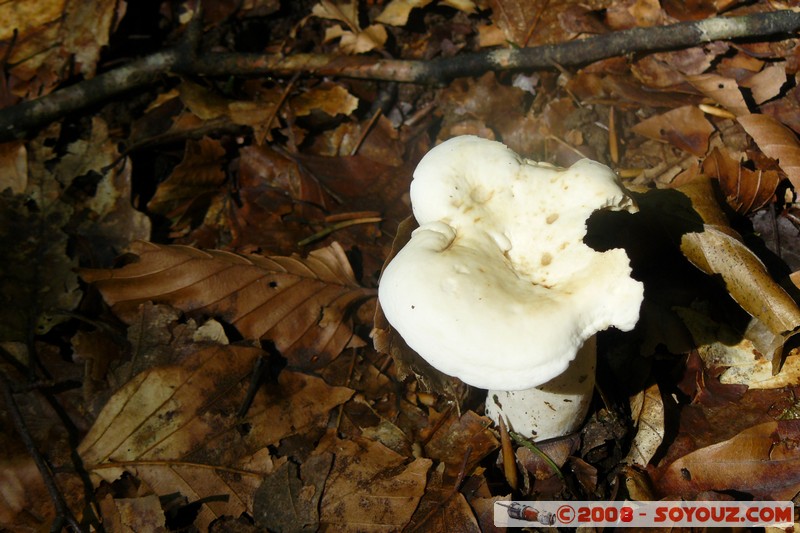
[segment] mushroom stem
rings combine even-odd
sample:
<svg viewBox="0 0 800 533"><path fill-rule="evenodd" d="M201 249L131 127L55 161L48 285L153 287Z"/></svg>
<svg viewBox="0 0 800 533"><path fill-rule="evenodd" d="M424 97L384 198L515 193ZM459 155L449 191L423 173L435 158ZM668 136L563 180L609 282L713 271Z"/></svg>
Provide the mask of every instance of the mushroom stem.
<svg viewBox="0 0 800 533"><path fill-rule="evenodd" d="M595 381L596 353L596 336L592 336L585 342L567 368L562 374L539 386L515 391L488 390L485 414L497 424L502 416L517 433L540 440L563 436L578 429L586 416L592 398Z"/></svg>

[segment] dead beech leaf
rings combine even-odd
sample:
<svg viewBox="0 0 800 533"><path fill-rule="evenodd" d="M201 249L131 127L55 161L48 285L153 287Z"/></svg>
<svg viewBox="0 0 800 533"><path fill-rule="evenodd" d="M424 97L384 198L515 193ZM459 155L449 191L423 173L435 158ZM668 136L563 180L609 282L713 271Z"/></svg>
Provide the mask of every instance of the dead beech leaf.
<svg viewBox="0 0 800 533"><path fill-rule="evenodd" d="M710 134L714 132L714 128L700 109L695 106L684 106L659 115L651 117L634 126L631 131L652 139L670 143L674 146L700 157L704 156L708 150Z"/></svg>
<svg viewBox="0 0 800 533"><path fill-rule="evenodd" d="M0 192L4 191L8 189L13 194L23 194L27 187L28 176L27 151L23 142L18 141L0 144L0 168L4 169L0 177Z"/></svg>
<svg viewBox="0 0 800 533"><path fill-rule="evenodd" d="M423 434L428 442L425 446L425 451L427 456L445 463L446 467L445 474L451 479L455 479L461 470L471 471L484 457L499 447L499 443L490 429L491 422L488 418L478 415L472 411L468 411L459 416L453 408L440 415L448 418L443 422L434 421L437 415L432 412L430 426L435 427L436 431L433 435Z"/></svg>
<svg viewBox="0 0 800 533"><path fill-rule="evenodd" d="M760 114L750 114L737 117L738 121L755 142L764 154L776 160L795 188L800 190L800 145L794 133L788 128L771 116Z"/></svg>
<svg viewBox="0 0 800 533"><path fill-rule="evenodd" d="M391 0L381 13L375 20L378 22L395 26L404 26L407 22L411 11L416 8L422 8L430 4L432 0Z"/></svg>
<svg viewBox="0 0 800 533"><path fill-rule="evenodd" d="M241 255L220 251L203 251L185 246L163 246L142 242L132 244L131 252L139 256L139 261L118 269L88 269L81 271L83 279L96 285L106 300L124 321L131 320L139 304L149 300L170 305L188 313L199 315L213 315L235 326L245 338L271 340L295 368L319 368L339 355L352 337L350 312L355 305L375 295L375 290L358 286L344 251L338 243L311 252L307 258L273 256Z"/></svg>
<svg viewBox="0 0 800 533"><path fill-rule="evenodd" d="M166 524L166 519L159 496L153 494L132 498L114 498L107 493L105 498L99 502L104 525L107 531L129 532L142 531L151 531L159 533L168 531Z"/></svg>
<svg viewBox="0 0 800 533"><path fill-rule="evenodd" d="M792 298L774 281L761 261L738 239L730 234L722 228L706 225L703 232L685 234L681 240L681 249L694 265L709 274L717 274L721 275L731 296L746 310L763 322L775 333L788 334L800 327L800 310Z"/></svg>
<svg viewBox="0 0 800 533"><path fill-rule="evenodd" d="M474 512L462 493L454 490L451 480L444 473L444 465L440 464L430 475L425 492L405 531L423 531L438 532L457 531L461 533L479 533L483 531L479 526Z"/></svg>
<svg viewBox="0 0 800 533"><path fill-rule="evenodd" d="M797 444L800 440L800 420L782 420L763 423L744 430L728 440L699 449L676 460L667 466L656 482L656 488L661 494L692 499L700 492L713 490L724 491L732 490L752 494L754 498L780 501L791 500L800 490L800 448Z"/></svg>
<svg viewBox="0 0 800 533"><path fill-rule="evenodd" d="M360 437L344 440L329 432L321 441L313 455L332 453L336 457L326 482L320 505L320 518L321 530L342 532L371 531L401 531L409 521L426 489L427 477L432 461L426 458L417 458L409 463L408 458L395 452L376 442Z"/></svg>
<svg viewBox="0 0 800 533"><path fill-rule="evenodd" d="M715 73L705 73L691 76L686 76L686 80L693 86L707 96L732 113L738 116L749 114L750 112L739 87L736 80L719 75Z"/></svg>
<svg viewBox="0 0 800 533"><path fill-rule="evenodd" d="M175 168L168 178L159 185L153 197L148 203L148 207L151 211L168 217L174 221L174 225L189 224L188 220L181 222L182 217L190 216L198 208L198 204L209 204L209 197L219 193L220 187L225 181L226 177L222 168L225 151L218 140L205 137L198 141L188 140L183 159Z"/></svg>
<svg viewBox="0 0 800 533"><path fill-rule="evenodd" d="M549 479L556 475L558 471L553 468L553 463L559 468L563 467L567 460L577 452L580 446L580 436L578 432L561 438L544 441L537 443L537 447L543 456L524 446L519 446L515 453L517 462L538 480L544 480ZM546 461L544 456L548 457Z"/></svg>
<svg viewBox="0 0 800 533"><path fill-rule="evenodd" d="M698 179L678 189L691 199L693 209L702 217L704 224L703 231L683 233L681 240L680 249L691 263L707 274L721 276L728 292L736 302L752 316L762 322L773 333L788 338L800 325L800 308L784 289L773 279L762 262L742 241L740 236L728 224L726 218L714 200L714 194L708 179ZM774 354L763 354L775 362Z"/></svg>
<svg viewBox="0 0 800 533"><path fill-rule="evenodd" d="M310 457L300 466L288 460L273 472L267 475L254 496L254 518L257 526L263 530L276 531L292 531L313 532L319 530L319 503L327 476L333 463L333 456L330 452Z"/></svg>
<svg viewBox="0 0 800 533"><path fill-rule="evenodd" d="M335 116L338 114L349 115L358 107L358 99L350 94L345 88L340 85L331 85L333 86L318 87L305 92L291 99L292 108L296 116L306 116L317 110L322 111L331 116Z"/></svg>
<svg viewBox="0 0 800 533"><path fill-rule="evenodd" d="M322 18L339 21L345 24L347 30L339 26L328 28L325 33L324 41L327 42L341 37L340 48L343 52L350 54L364 53L382 47L388 37L386 30L381 24L373 24L365 29L361 28L359 21L358 2L354 1L350 2L337 3L331 0L321 0L319 4L315 5L312 10L312 15Z"/></svg>
<svg viewBox="0 0 800 533"><path fill-rule="evenodd" d="M751 90L754 101L759 105L771 99L779 94L781 89L787 81L786 66L786 62L779 62L768 65L761 71L749 77L742 82L742 86L749 88Z"/></svg>
<svg viewBox="0 0 800 533"><path fill-rule="evenodd" d="M702 163L702 169L704 174L717 179L729 205L739 213L746 214L759 209L768 203L774 195L780 181L777 171L772 170L764 171L754 171L744 167L741 163L732 158L726 150L715 147Z"/></svg>
<svg viewBox="0 0 800 533"><path fill-rule="evenodd" d="M665 435L664 416L664 406L658 385L654 384L632 397L630 401L633 420L638 429L624 462L630 465L646 467L662 443Z"/></svg>
<svg viewBox="0 0 800 533"><path fill-rule="evenodd" d="M5 57L5 64L10 66L9 73L23 83L15 84L14 91L19 96L27 94L38 96L48 93L62 77L70 74L71 67L87 77L94 76L101 51L108 43L114 24L122 18L126 9L126 2L119 0L104 0L74 4L64 0L52 0L43 2L0 2L0 56Z"/></svg>
<svg viewBox="0 0 800 533"><path fill-rule="evenodd" d="M197 524L203 530L215 519L222 515L238 516L242 512L252 513L253 494L273 465L270 459L253 460L259 451L307 428L325 426L330 409L348 400L353 390L341 387L330 387L319 378L288 371L281 372L277 383L261 389L256 395L245 419L251 430L242 433L237 413L245 397L253 364L264 352L258 349L239 346L213 346L196 351L177 365L154 367L139 374L113 395L78 448L88 472L111 482L127 470L145 481L160 495L179 492L191 501L211 496L228 495L228 501L211 500L201 507Z"/></svg>

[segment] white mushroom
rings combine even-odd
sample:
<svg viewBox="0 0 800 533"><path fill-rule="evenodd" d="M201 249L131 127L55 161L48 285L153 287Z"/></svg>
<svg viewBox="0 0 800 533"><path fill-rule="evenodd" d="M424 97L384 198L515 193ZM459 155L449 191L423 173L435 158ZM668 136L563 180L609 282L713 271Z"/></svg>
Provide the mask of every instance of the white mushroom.
<svg viewBox="0 0 800 533"><path fill-rule="evenodd" d="M598 209L637 211L635 205L610 168L585 158L566 170L522 158L501 143L469 136L450 139L430 151L417 166L411 188L411 203L419 225L406 245L387 266L380 281L379 299L386 318L409 346L439 370L476 387L488 389L487 414L496 419L503 414L517 432L543 439L573 431L585 416L594 383L594 357L593 341L566 372L581 347L598 332L612 326L628 331L636 325L643 296L643 284L632 279L628 257L622 248L599 253L583 243L587 218ZM530 395L546 397L531 404Z"/></svg>

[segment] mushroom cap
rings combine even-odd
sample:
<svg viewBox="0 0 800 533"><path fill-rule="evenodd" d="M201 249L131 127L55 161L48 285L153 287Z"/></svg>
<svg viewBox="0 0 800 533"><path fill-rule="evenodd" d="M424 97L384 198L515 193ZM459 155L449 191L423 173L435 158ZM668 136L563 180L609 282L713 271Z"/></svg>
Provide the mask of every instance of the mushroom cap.
<svg viewBox="0 0 800 533"><path fill-rule="evenodd" d="M524 159L501 143L470 136L449 139L426 154L417 167L411 187L411 203L419 225L408 242L384 269L379 288L379 299L386 318L408 345L437 369L474 386L487 389L518 390L538 386L563 372L587 338L611 326L627 331L636 325L643 296L643 284L632 279L628 257L622 248L599 253L583 243L588 217L597 209L637 211L634 203L610 168L584 158L565 170Z"/></svg>

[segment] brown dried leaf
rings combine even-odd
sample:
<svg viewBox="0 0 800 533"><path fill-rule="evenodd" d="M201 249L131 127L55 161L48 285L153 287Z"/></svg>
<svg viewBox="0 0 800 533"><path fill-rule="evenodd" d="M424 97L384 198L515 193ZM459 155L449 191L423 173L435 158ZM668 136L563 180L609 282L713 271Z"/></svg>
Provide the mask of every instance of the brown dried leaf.
<svg viewBox="0 0 800 533"><path fill-rule="evenodd" d="M319 4L315 5L312 10L313 15L322 18L339 21L345 24L348 29L346 30L339 26L328 28L325 33L325 42L336 39L341 37L340 47L343 52L350 54L364 53L383 46L388 36L385 28L379 24L374 24L363 30L359 23L358 2L342 3L337 3L331 0L321 0Z"/></svg>
<svg viewBox="0 0 800 533"><path fill-rule="evenodd" d="M665 435L664 416L664 406L658 385L654 384L632 397L630 401L633 421L638 428L625 461L627 464L644 467L649 463L662 443Z"/></svg>
<svg viewBox="0 0 800 533"><path fill-rule="evenodd" d="M411 10L418 8L422 8L430 4L432 0L391 0L381 13L375 20L378 22L395 26L403 26L407 23Z"/></svg>
<svg viewBox="0 0 800 533"><path fill-rule="evenodd" d="M425 435L428 441L424 448L427 456L445 463L446 467L445 474L451 479L456 479L462 468L467 472L471 471L484 457L499 447L499 443L490 429L491 422L488 418L480 416L472 411L467 411L459 417L455 411L451 409L444 413L447 418L444 422L436 424L437 430L433 435Z"/></svg>
<svg viewBox="0 0 800 533"><path fill-rule="evenodd" d="M780 93L781 89L787 81L786 62L771 63L758 73L742 81L741 85L750 89L754 100L759 105L776 96Z"/></svg>
<svg viewBox="0 0 800 533"><path fill-rule="evenodd" d="M0 193L8 189L13 194L21 194L26 190L28 178L27 151L23 142L19 141L0 144L0 168L4 169L0 177Z"/></svg>
<svg viewBox="0 0 800 533"><path fill-rule="evenodd" d="M779 367L783 345L788 338L794 335L800 325L800 308L784 289L774 280L758 257L743 243L740 235L729 226L727 219L714 198L713 190L709 179L697 179L677 189L689 198L695 214L703 218L703 231L688 229L681 237L681 251L690 262L707 274L721 277L729 294L741 307L762 324L760 330L768 330L774 340L760 342L760 346L770 346L763 355L773 363L775 373Z"/></svg>
<svg viewBox="0 0 800 533"><path fill-rule="evenodd" d="M758 257L736 236L730 235L731 229L706 224L703 232L684 234L681 240L681 249L685 256L696 266L708 274L720 274L730 295L746 310L753 316L766 324L769 330L777 334L789 335L800 326L800 309L791 297L774 280ZM773 354L763 354L769 358Z"/></svg>
<svg viewBox="0 0 800 533"><path fill-rule="evenodd" d="M10 189L0 196L0 262L3 266L3 274L0 278L0 341L26 341L33 332L46 333L55 325L68 319L67 314L77 306L82 295L74 270L78 260L67 255L69 237L64 229L72 218L76 208L63 198L64 192L78 175L75 171L78 158L69 153L59 160L50 144L50 136L57 137L60 129L54 126L29 143L25 192L21 194L11 194ZM77 141L68 147L69 152L82 141Z"/></svg>
<svg viewBox="0 0 800 533"><path fill-rule="evenodd" d="M188 140L183 159L175 168L170 176L159 185L153 197L148 204L148 208L155 213L164 215L174 220L173 229L176 225L187 224L188 220L181 221L184 217L191 216L193 211L207 207L209 197L219 193L226 177L222 167L225 150L217 140L204 137L198 141Z"/></svg>
<svg viewBox="0 0 800 533"><path fill-rule="evenodd" d="M291 99L291 104L296 116L305 116L310 114L316 110L320 110L331 116L335 116L338 114L349 115L358 107L358 99L350 94L345 88L340 85L327 86L317 87L303 93Z"/></svg>
<svg viewBox="0 0 800 533"><path fill-rule="evenodd" d="M780 181L779 174L775 170L761 171L753 171L743 166L731 156L727 150L715 147L702 163L702 173L717 179L729 205L741 214L746 214L759 209L768 203L772 198Z"/></svg>
<svg viewBox="0 0 800 533"><path fill-rule="evenodd" d="M88 471L108 481L116 479L127 470L146 482L160 495L179 492L193 501L206 497L227 494L228 501L209 501L201 507L197 524L204 531L210 522L224 514L236 516L243 512L252 513L253 496L264 475L273 469L272 460L261 458L259 451L289 436L326 424L329 410L346 401L353 394L351 389L327 386L321 379L287 371L280 373L277 384L260 390L244 420L251 427L247 433L239 430L242 421L236 416L248 389L248 377L257 358L264 354L260 349L237 346L215 346L199 350L182 361L180 365L155 367L139 374L111 398L78 448Z"/></svg>
<svg viewBox="0 0 800 533"><path fill-rule="evenodd" d="M70 63L82 74L90 78L94 75L101 51L107 45L114 23L123 18L127 4L122 0L104 0L74 4L63 0L49 0L39 2L5 2L0 4L0 57L5 57L11 76L28 83L16 83L15 92L20 96L31 94L38 96L49 92L58 82L61 77L71 72Z"/></svg>
<svg viewBox="0 0 800 533"><path fill-rule="evenodd" d="M693 86L705 95L737 116L749 114L750 112L739 87L736 80L721 76L715 73L707 73L691 76L686 76L685 79Z"/></svg>
<svg viewBox="0 0 800 533"><path fill-rule="evenodd" d="M739 122L760 148L764 154L776 160L796 189L800 189L800 145L794 133L773 117L761 114L749 114L736 117Z"/></svg>
<svg viewBox="0 0 800 533"><path fill-rule="evenodd" d="M214 315L234 325L245 338L271 340L292 365L298 368L319 368L338 356L352 337L350 312L354 305L374 295L375 291L358 285L343 249L337 244L311 252L307 258L292 257L241 255L220 251L203 251L184 246L165 246L139 242L132 245L132 253L139 255L139 261L116 270L107 269L84 270L80 273L86 281L96 284L106 300L124 320L130 320L131 314L139 304L149 300L169 304L183 311L199 315Z"/></svg>
<svg viewBox="0 0 800 533"><path fill-rule="evenodd" d="M532 474L538 480L548 480L557 474L552 465L553 463L560 469L566 462L580 447L580 436L578 432L561 438L543 441L535 445L549 460L545 460L543 456L524 446L517 447L516 457L522 467Z"/></svg>
<svg viewBox="0 0 800 533"><path fill-rule="evenodd" d="M151 531L155 533L166 533L168 530L166 526L166 518L159 497L154 494L132 498L121 498L113 499L111 495L107 494L105 499L99 501L102 520L107 531L129 532L140 531Z"/></svg>
<svg viewBox="0 0 800 533"><path fill-rule="evenodd" d="M709 144L709 136L714 132L714 128L700 109L694 106L684 106L644 120L631 129L636 133L652 139L667 142L681 149L700 157L706 154Z"/></svg>
<svg viewBox="0 0 800 533"><path fill-rule="evenodd" d="M407 457L397 454L379 443L359 437L347 440L338 439L332 431L322 439L314 455L334 453L335 459L323 493L320 510L321 529L340 532L361 531L400 531L408 523L426 489L426 475L433 461L426 458L417 458L409 463Z"/></svg>
<svg viewBox="0 0 800 533"><path fill-rule="evenodd" d="M333 460L333 455L328 452L308 458L299 468L295 463L288 461L271 473L267 475L254 496L254 518L258 527L270 531L317 531L319 527L319 503Z"/></svg>
<svg viewBox="0 0 800 533"><path fill-rule="evenodd" d="M424 494L406 529L410 531L423 531L436 532L457 531L461 533L478 533L482 531L478 524L474 513L462 493L456 490L444 473L444 465L440 464L431 474Z"/></svg>
<svg viewBox="0 0 800 533"><path fill-rule="evenodd" d="M727 491L734 490L751 494L757 499L791 500L800 490L800 420L783 420L763 423L745 430L728 440L699 449L680 458L670 464L656 481L656 488L661 494L692 499L700 492L710 490Z"/></svg>

